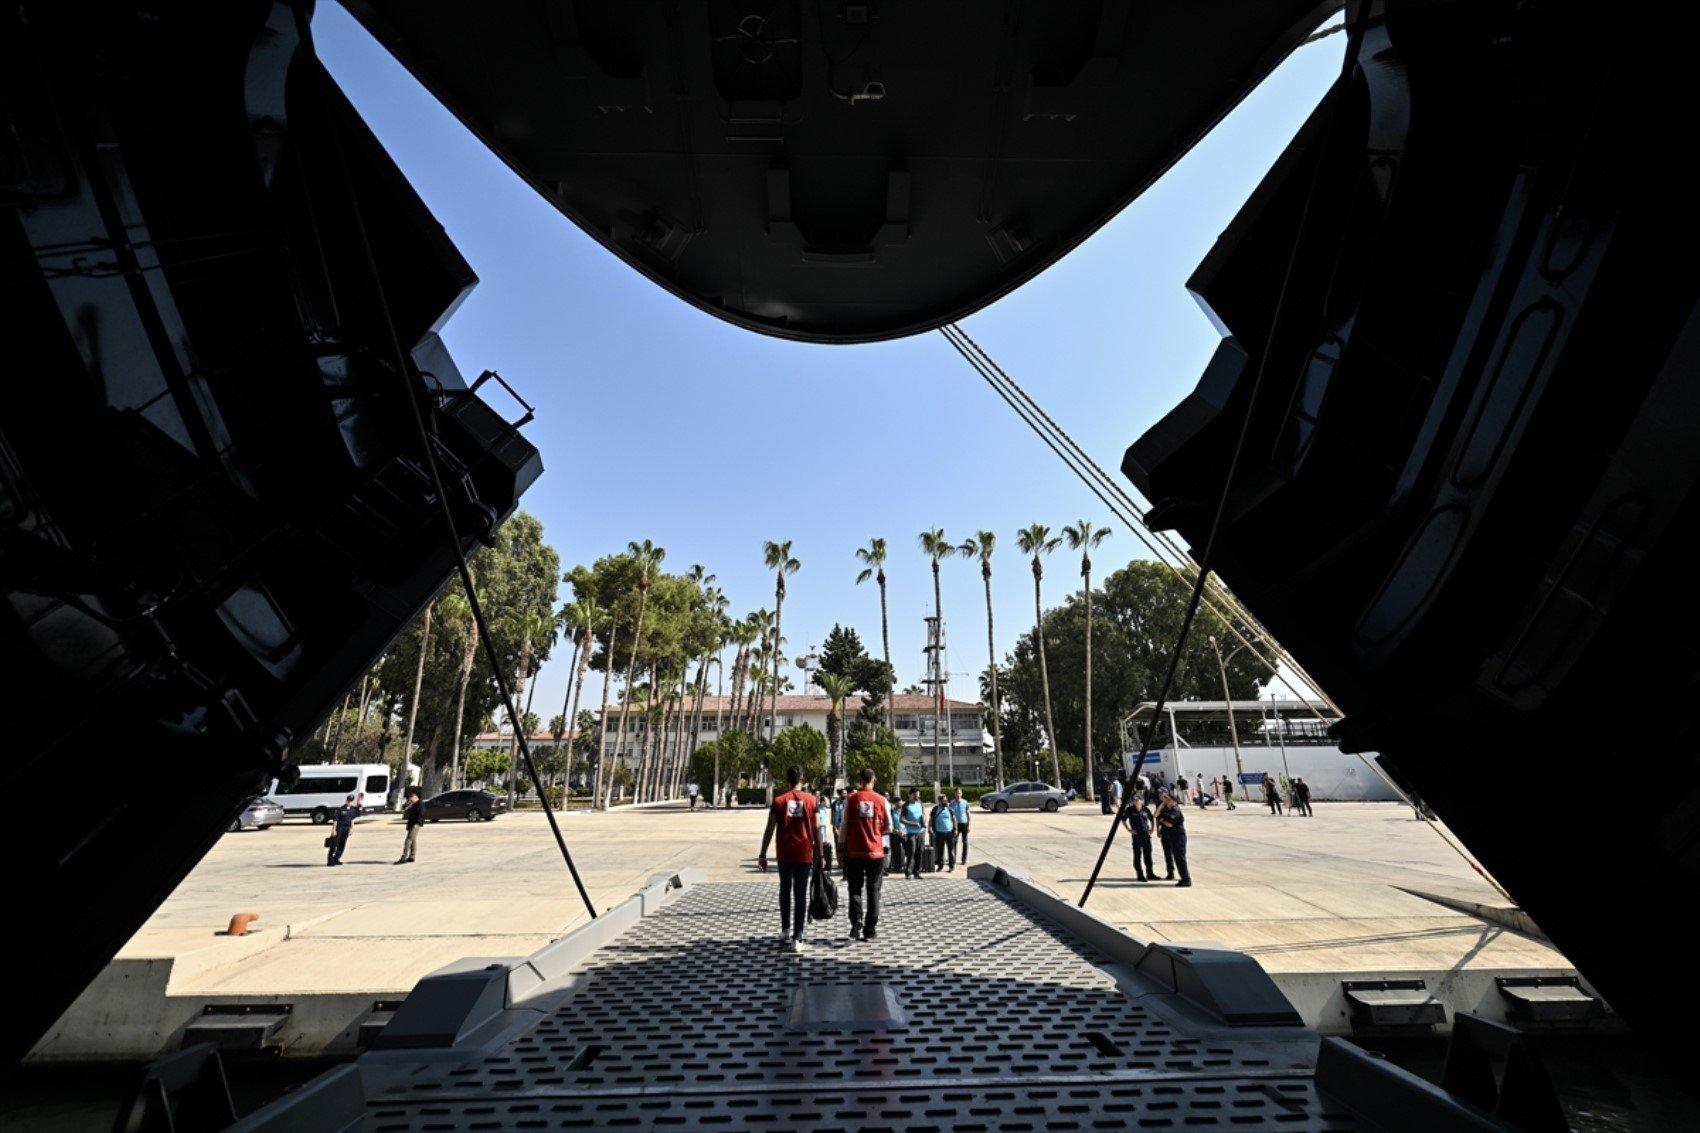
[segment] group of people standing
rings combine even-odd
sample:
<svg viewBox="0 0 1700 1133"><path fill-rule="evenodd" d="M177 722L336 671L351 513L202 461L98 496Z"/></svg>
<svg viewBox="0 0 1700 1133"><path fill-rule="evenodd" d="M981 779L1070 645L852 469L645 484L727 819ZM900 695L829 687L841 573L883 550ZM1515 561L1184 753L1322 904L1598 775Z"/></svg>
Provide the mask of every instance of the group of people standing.
<svg viewBox="0 0 1700 1133"><path fill-rule="evenodd" d="M1124 810L1121 803L1122 782L1112 779L1113 806L1133 836L1133 863L1137 881L1145 882L1158 880L1155 870L1152 839L1154 833L1161 847L1165 869L1164 880L1176 881L1176 887L1190 887L1192 883L1187 857L1187 835L1185 814L1177 796L1168 789L1154 786L1142 775L1131 786L1132 795Z"/></svg>

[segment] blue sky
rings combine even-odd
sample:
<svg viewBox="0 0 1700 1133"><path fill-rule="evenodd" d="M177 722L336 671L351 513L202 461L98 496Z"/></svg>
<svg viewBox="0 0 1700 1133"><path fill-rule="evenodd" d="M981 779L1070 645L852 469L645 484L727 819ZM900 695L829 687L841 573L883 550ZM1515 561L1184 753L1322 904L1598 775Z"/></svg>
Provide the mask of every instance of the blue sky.
<svg viewBox="0 0 1700 1133"><path fill-rule="evenodd" d="M477 142L336 5L320 5L313 23L321 57L482 280L445 329L444 339L465 374L495 368L538 410L526 434L541 451L547 472L522 500L569 566L649 538L667 549L666 570L705 564L731 599L734 616L773 603L773 577L762 566L763 541L790 539L803 570L789 581L783 621L790 657L820 643L836 621L856 628L872 653L879 654L878 589L855 585L854 551L874 535L888 539L892 657L903 685L918 679L932 592L928 561L915 546L918 532L938 525L955 541L983 528L995 531L994 600L999 658L1032 622L1031 577L1014 547L1016 530L1037 521L1059 528L1082 518L1118 528L1094 556L1095 578L1144 550L935 332L885 344L834 347L789 343L733 327L676 300L609 254L538 197ZM1016 292L964 321L965 327L1103 467L1116 474L1124 448L1191 389L1219 339L1184 282L1338 72L1344 36L1332 36L1300 49L1153 188L1071 254ZM977 568L947 561L942 585L953 696L974 698L974 676L986 663L984 598ZM545 721L558 710L568 675L568 649L542 670L534 708ZM1047 606L1079 587L1078 560L1063 548L1046 565Z"/></svg>

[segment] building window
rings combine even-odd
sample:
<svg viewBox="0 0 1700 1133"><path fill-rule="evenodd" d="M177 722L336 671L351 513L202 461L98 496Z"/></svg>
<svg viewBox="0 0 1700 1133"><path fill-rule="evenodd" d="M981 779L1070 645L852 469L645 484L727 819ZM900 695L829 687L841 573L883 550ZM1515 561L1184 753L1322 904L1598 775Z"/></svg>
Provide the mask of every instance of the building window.
<svg viewBox="0 0 1700 1133"><path fill-rule="evenodd" d="M914 730L916 727L916 717L912 715L899 715L895 717L895 727L900 730Z"/></svg>

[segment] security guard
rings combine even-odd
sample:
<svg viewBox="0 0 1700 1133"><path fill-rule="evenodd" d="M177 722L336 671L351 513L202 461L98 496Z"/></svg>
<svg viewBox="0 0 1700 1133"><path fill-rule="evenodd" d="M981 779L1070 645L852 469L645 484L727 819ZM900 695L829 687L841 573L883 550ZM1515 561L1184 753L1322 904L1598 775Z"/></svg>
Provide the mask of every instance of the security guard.
<svg viewBox="0 0 1700 1133"><path fill-rule="evenodd" d="M1143 795L1136 791L1126 814L1125 820L1133 836L1133 861L1137 880L1143 882L1155 879L1152 848L1152 815Z"/></svg>
<svg viewBox="0 0 1700 1133"><path fill-rule="evenodd" d="M1170 877L1177 868L1180 876L1176 887L1190 887L1192 883L1187 862L1187 838L1184 812L1172 795L1163 793L1156 819L1165 855L1166 866L1170 867Z"/></svg>

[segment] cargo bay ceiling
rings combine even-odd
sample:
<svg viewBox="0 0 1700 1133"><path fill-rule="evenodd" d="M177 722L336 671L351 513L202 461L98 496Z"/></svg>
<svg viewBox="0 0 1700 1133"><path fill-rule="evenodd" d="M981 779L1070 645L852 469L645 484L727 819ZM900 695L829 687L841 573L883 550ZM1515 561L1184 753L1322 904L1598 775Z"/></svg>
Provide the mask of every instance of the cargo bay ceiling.
<svg viewBox="0 0 1700 1133"><path fill-rule="evenodd" d="M738 325L794 339L824 342L872 341L927 330L970 313L1031 278L1104 224L1200 138L1339 4L1289 0L1227 3L1175 0L1134 4L1086 0L848 4L784 0L684 4L555 0L470 7L444 0L345 0L345 7L473 132L566 216L624 261L682 298Z"/></svg>

